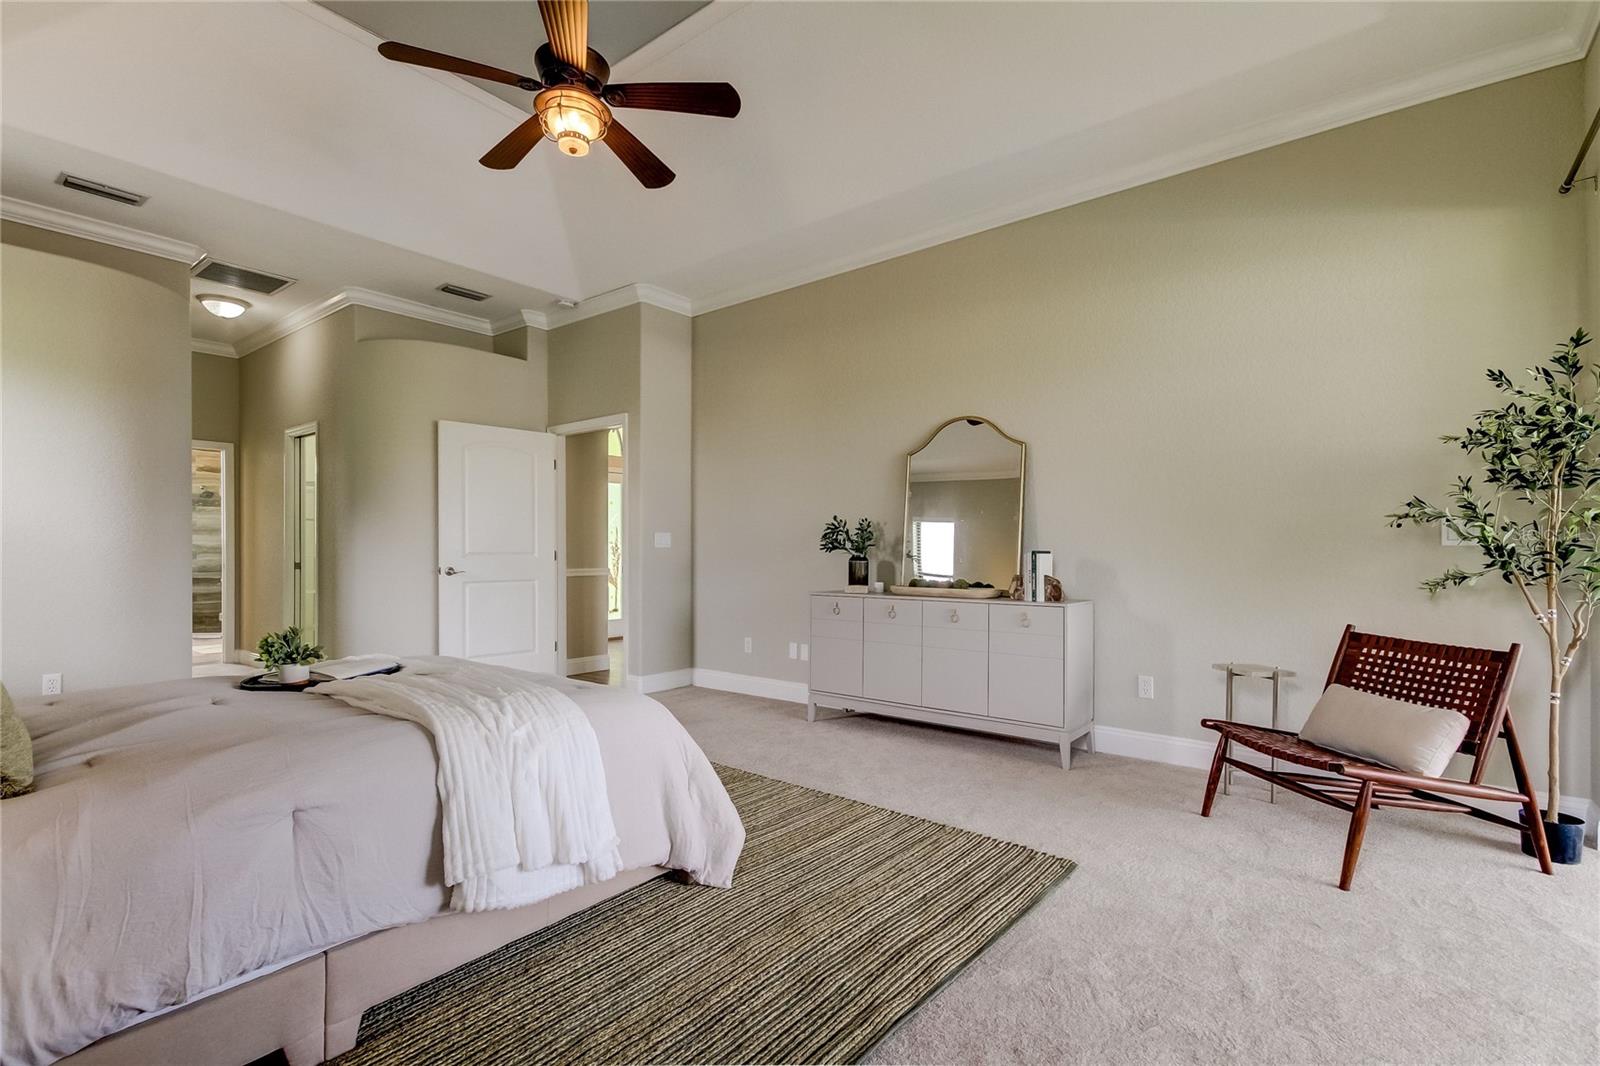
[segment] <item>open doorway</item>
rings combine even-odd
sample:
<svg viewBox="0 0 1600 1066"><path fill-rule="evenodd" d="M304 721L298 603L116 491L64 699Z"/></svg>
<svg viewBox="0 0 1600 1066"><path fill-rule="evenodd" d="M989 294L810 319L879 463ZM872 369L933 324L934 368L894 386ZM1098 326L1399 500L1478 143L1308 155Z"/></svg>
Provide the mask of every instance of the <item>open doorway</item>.
<svg viewBox="0 0 1600 1066"><path fill-rule="evenodd" d="M234 656L232 536L233 444L195 440L191 448L191 666L198 672L232 661Z"/></svg>
<svg viewBox="0 0 1600 1066"><path fill-rule="evenodd" d="M553 430L564 438L563 665L567 676L613 686L625 685L627 673L627 606L632 598L626 558L628 439L626 419L619 415L615 420L598 419Z"/></svg>

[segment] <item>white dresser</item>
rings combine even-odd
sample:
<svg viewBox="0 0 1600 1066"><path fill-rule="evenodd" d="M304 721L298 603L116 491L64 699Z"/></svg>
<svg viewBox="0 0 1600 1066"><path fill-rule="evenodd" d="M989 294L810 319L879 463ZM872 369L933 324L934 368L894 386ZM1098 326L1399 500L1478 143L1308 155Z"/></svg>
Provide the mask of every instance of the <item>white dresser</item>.
<svg viewBox="0 0 1600 1066"><path fill-rule="evenodd" d="M1093 602L1049 603L814 592L810 597L811 629L808 721L814 721L817 707L867 712L1059 744L1062 767L1069 766L1069 749L1076 740L1093 737Z"/></svg>

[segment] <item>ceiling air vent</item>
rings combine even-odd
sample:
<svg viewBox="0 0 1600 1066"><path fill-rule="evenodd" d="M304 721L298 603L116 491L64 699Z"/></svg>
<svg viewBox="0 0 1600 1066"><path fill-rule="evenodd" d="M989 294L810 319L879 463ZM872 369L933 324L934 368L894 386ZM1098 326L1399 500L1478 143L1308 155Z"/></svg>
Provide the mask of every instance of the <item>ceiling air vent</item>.
<svg viewBox="0 0 1600 1066"><path fill-rule="evenodd" d="M446 283L438 286L438 291L475 302L480 302L490 299L489 294L484 293L451 283Z"/></svg>
<svg viewBox="0 0 1600 1066"><path fill-rule="evenodd" d="M200 270L194 272L196 277L221 285L239 288L264 295L272 295L293 283L293 279L273 275L209 259Z"/></svg>
<svg viewBox="0 0 1600 1066"><path fill-rule="evenodd" d="M147 196L63 172L56 181L66 188L93 195L131 206L140 206L146 202Z"/></svg>

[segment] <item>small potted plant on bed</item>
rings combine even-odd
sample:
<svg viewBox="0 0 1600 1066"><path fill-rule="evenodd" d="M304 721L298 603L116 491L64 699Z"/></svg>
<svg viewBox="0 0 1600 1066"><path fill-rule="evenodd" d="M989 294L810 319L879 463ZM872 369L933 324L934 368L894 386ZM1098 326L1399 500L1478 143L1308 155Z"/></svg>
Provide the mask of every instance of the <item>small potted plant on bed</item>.
<svg viewBox="0 0 1600 1066"><path fill-rule="evenodd" d="M824 526L819 545L821 551L830 553L844 551L850 552L848 582L852 586L864 586L868 584L868 562L867 553L877 542L874 528L869 519L863 518L857 521L852 529L846 519L836 515Z"/></svg>
<svg viewBox="0 0 1600 1066"><path fill-rule="evenodd" d="M1482 496L1464 476L1447 492L1452 505L1438 508L1415 496L1389 519L1393 526L1441 524L1464 544L1479 548L1482 564L1472 569L1453 567L1421 585L1430 593L1473 583L1491 574L1516 588L1541 633L1548 658L1548 792L1544 826L1553 862L1573 864L1581 860L1585 823L1576 816L1560 812L1560 725L1563 684L1590 632L1600 593L1600 369L1586 365L1579 351L1592 339L1582 328L1557 348L1544 367L1529 368L1530 385L1519 385L1503 370L1489 369L1488 380L1505 397L1504 405L1479 412L1466 432L1441 438L1475 457L1491 492ZM1529 833L1524 832L1523 850L1534 853Z"/></svg>
<svg viewBox="0 0 1600 1066"><path fill-rule="evenodd" d="M283 684L303 684L309 680L310 666L324 658L322 646L305 642L299 627L291 626L279 632L266 634L259 642L256 650L258 659L269 670L276 670L279 682Z"/></svg>

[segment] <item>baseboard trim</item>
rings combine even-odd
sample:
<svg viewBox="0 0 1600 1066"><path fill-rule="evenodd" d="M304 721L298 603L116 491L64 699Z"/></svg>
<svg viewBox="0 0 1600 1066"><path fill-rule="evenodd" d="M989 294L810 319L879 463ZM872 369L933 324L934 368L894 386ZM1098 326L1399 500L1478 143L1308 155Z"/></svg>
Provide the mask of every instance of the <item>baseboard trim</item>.
<svg viewBox="0 0 1600 1066"><path fill-rule="evenodd" d="M808 686L804 683L696 667L692 672L694 686L738 693L769 699L804 704L808 702Z"/></svg>
<svg viewBox="0 0 1600 1066"><path fill-rule="evenodd" d="M1097 724L1092 728L1096 752L1208 770L1214 753L1214 742L1145 732Z"/></svg>
<svg viewBox="0 0 1600 1066"><path fill-rule="evenodd" d="M608 654L601 654L584 657L564 659L564 674L568 676L578 673L585 673L608 669L610 658Z"/></svg>
<svg viewBox="0 0 1600 1066"><path fill-rule="evenodd" d="M684 669L648 675L627 675L628 687L645 694L689 686L693 683L693 669Z"/></svg>

